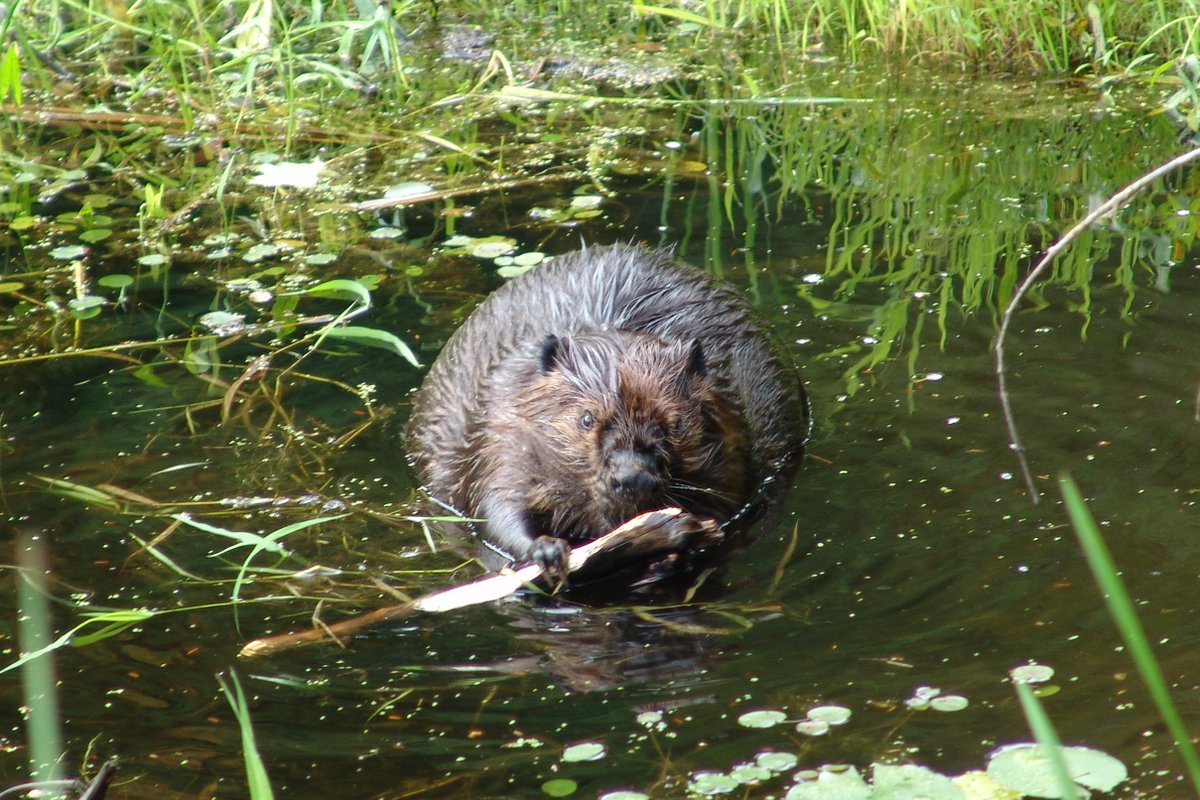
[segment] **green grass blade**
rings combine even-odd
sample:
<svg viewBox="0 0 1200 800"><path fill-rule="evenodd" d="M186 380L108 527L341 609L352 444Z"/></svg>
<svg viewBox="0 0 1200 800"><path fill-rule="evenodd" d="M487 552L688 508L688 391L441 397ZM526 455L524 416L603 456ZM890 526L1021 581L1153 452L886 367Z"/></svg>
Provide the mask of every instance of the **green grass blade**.
<svg viewBox="0 0 1200 800"><path fill-rule="evenodd" d="M1196 791L1200 796L1200 761L1189 734L1170 696L1165 680L1110 554L1077 486L1069 475L1064 474L1059 478L1060 490L1077 536L1095 578L1103 594L1111 616L1126 644L1159 714L1171 733Z"/></svg>
<svg viewBox="0 0 1200 800"><path fill-rule="evenodd" d="M1079 788L1070 776L1070 772L1064 757L1060 740L1051 721L1029 685L1021 681L1016 681L1015 686L1023 711L1034 737L1041 749L1042 755L1046 758L1059 790L1059 797L1077 800L1080 796Z"/></svg>
<svg viewBox="0 0 1200 800"><path fill-rule="evenodd" d="M57 690L58 683L52 659L25 658L20 658L26 740L30 777L35 781L52 781L58 779L62 770L61 762L64 754L60 700ZM52 641L52 616L46 582L50 562L44 541L29 531L20 530L17 551L20 567L15 574L19 613L17 620L17 640L22 651L49 652L56 648L57 642Z"/></svg>
<svg viewBox="0 0 1200 800"><path fill-rule="evenodd" d="M258 751L254 732L245 696L236 673L231 671L228 684L223 675L217 678L222 692L226 697L239 724L242 740L242 747L249 791L250 800L274 800L274 796L264 763Z"/></svg>

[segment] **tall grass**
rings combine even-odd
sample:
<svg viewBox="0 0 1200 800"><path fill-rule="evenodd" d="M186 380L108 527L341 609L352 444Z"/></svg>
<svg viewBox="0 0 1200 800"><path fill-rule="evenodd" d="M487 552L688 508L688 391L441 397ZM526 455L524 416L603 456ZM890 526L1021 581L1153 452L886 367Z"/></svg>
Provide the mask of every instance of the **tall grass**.
<svg viewBox="0 0 1200 800"><path fill-rule="evenodd" d="M1137 669L1150 694L1156 710L1170 732L1194 787L1200 797L1200 758L1179 712L1171 698L1167 683L1114 562L1076 484L1068 474L1059 478L1060 489L1073 526L1090 568L1102 594L1110 615L1127 647Z"/></svg>

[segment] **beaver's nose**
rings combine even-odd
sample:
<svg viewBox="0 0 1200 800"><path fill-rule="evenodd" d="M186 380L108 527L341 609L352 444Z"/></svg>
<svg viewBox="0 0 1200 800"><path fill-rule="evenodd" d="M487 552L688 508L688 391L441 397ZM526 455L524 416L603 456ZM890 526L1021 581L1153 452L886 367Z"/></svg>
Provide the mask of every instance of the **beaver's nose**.
<svg viewBox="0 0 1200 800"><path fill-rule="evenodd" d="M662 488L662 479L656 468L655 458L649 453L630 449L617 452L610 460L610 486L616 492L634 500L649 499L657 494Z"/></svg>

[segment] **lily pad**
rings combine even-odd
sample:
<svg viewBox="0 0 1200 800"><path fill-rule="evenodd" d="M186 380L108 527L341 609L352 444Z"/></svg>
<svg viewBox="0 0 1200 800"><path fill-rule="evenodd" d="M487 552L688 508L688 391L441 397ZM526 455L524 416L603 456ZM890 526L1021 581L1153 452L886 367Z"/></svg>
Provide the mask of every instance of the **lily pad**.
<svg viewBox="0 0 1200 800"><path fill-rule="evenodd" d="M987 775L1003 786L1033 797L1052 798L1062 797L1053 772L1041 746L1033 743L1020 743L1003 747L994 753L987 766ZM1070 778L1087 789L1109 792L1128 777L1127 769L1120 761L1100 751L1080 746L1062 747L1062 753Z"/></svg>
<svg viewBox="0 0 1200 800"><path fill-rule="evenodd" d="M576 781L565 778L557 778L549 780L542 784L541 789L544 794L550 797L566 797L572 794L578 789L578 785Z"/></svg>
<svg viewBox="0 0 1200 800"><path fill-rule="evenodd" d="M1010 671L1010 676L1013 681L1031 684L1044 683L1048 681L1054 676L1055 672L1053 668L1045 665L1035 663L1020 666L1015 668Z"/></svg>
<svg viewBox="0 0 1200 800"><path fill-rule="evenodd" d="M734 766L729 772L729 776L739 784L756 784L770 779L774 775L771 771L757 764L742 763Z"/></svg>
<svg viewBox="0 0 1200 800"><path fill-rule="evenodd" d="M200 324L216 335L225 336L240 332L245 329L245 317L241 314L224 311L213 311L202 315L198 320Z"/></svg>
<svg viewBox="0 0 1200 800"><path fill-rule="evenodd" d="M808 712L808 719L827 723L829 725L841 725L846 723L850 718L852 713L849 708L833 705L816 706Z"/></svg>
<svg viewBox="0 0 1200 800"><path fill-rule="evenodd" d="M773 772L784 772L795 768L798 762L797 756L791 753L768 751L763 751L756 756L755 761L758 765Z"/></svg>
<svg viewBox="0 0 1200 800"><path fill-rule="evenodd" d="M68 309L70 314L77 319L88 319L97 316L101 311L106 302L104 298L92 295L84 295L86 296L71 299L68 303Z"/></svg>
<svg viewBox="0 0 1200 800"><path fill-rule="evenodd" d="M132 285L134 281L133 277L127 274L119 273L104 276L98 279L98 284L107 288L124 288Z"/></svg>
<svg viewBox="0 0 1200 800"><path fill-rule="evenodd" d="M872 775L875 796L892 800L963 800L965 796L962 790L947 777L919 765L895 765L875 764Z"/></svg>
<svg viewBox="0 0 1200 800"><path fill-rule="evenodd" d="M606 748L601 742L582 742L565 748L562 755L562 761L567 763L574 762L594 761L603 758L607 753Z"/></svg>
<svg viewBox="0 0 1200 800"><path fill-rule="evenodd" d="M942 712L956 712L966 709L969 705L969 700L963 696L957 695L944 695L932 699L929 704L931 709Z"/></svg>
<svg viewBox="0 0 1200 800"><path fill-rule="evenodd" d="M508 242L502 241L485 241L475 244L471 249L471 254L478 258L485 259L493 259L508 253L513 249L514 245Z"/></svg>
<svg viewBox="0 0 1200 800"><path fill-rule="evenodd" d="M688 784L688 795L713 796L731 793L739 788L740 784L732 777L723 773L712 771L700 771L693 774Z"/></svg>
<svg viewBox="0 0 1200 800"><path fill-rule="evenodd" d="M784 712L776 710L759 710L744 713L738 717L737 723L743 727L750 728L771 728L786 721L787 716Z"/></svg>
<svg viewBox="0 0 1200 800"><path fill-rule="evenodd" d="M68 261L82 258L87 252L87 248L81 245L70 245L55 248L49 251L50 257L56 260Z"/></svg>
<svg viewBox="0 0 1200 800"><path fill-rule="evenodd" d="M824 735L829 732L830 727L829 723L818 720L805 719L796 724L795 730L799 733L809 736L819 736Z"/></svg>
<svg viewBox="0 0 1200 800"><path fill-rule="evenodd" d="M856 770L851 768L843 770L822 769L814 779L796 783L785 795L785 800L869 800L872 796L872 789Z"/></svg>

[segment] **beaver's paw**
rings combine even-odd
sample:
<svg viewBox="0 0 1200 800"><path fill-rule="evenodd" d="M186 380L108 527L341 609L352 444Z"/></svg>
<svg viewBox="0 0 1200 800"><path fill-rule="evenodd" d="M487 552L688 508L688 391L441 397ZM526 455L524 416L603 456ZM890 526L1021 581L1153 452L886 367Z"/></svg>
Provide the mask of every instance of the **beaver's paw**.
<svg viewBox="0 0 1200 800"><path fill-rule="evenodd" d="M569 557L571 549L568 543L563 539L544 535L538 537L532 542L529 552L530 559L542 567L544 571L544 577L552 592L556 593L566 584L569 568Z"/></svg>

